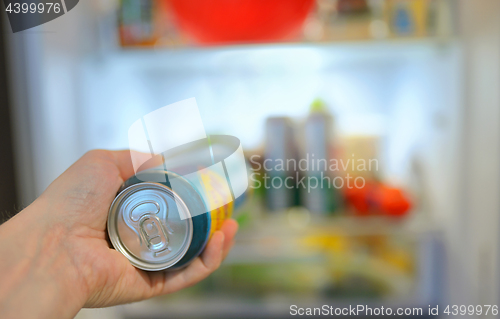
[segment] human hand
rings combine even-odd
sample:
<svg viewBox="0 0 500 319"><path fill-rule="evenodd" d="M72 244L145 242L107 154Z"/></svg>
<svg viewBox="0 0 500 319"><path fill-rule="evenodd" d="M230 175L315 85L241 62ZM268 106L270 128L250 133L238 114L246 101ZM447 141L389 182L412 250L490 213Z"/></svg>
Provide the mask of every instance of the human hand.
<svg viewBox="0 0 500 319"><path fill-rule="evenodd" d="M103 307L136 301L174 292L197 283L219 267L220 263L230 250L238 225L233 219L224 223L221 230L214 233L202 255L186 268L180 270L164 272L146 272L133 267L123 255L110 247L106 239L106 221L109 207L123 181L134 174L129 151L108 151L98 150L87 153L54 181L40 197L24 210L0 227L0 277L0 318L44 317L51 318L73 317L81 307Z"/></svg>

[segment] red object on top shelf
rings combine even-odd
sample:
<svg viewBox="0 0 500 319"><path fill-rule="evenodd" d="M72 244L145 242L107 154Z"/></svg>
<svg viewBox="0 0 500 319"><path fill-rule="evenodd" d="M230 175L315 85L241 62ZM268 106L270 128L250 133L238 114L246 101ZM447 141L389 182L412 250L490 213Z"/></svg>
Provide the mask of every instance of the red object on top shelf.
<svg viewBox="0 0 500 319"><path fill-rule="evenodd" d="M200 43L207 44L263 42L280 41L290 39L299 33L306 18L313 7L315 0L167 0L168 10L175 15L177 26Z"/></svg>

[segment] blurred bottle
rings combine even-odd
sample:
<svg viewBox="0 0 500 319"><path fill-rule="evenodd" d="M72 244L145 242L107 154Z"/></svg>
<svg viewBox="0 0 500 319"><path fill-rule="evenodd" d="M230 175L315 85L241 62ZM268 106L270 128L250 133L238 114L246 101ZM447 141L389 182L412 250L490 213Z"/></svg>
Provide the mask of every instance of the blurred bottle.
<svg viewBox="0 0 500 319"><path fill-rule="evenodd" d="M157 2L154 0L120 0L119 19L119 29L120 43L122 47L133 46L154 46L160 37L157 28L155 20L155 12L157 12Z"/></svg>
<svg viewBox="0 0 500 319"><path fill-rule="evenodd" d="M410 1L406 0L390 0L388 2L391 15L391 29L394 35L399 36L403 36L422 37L426 36L430 33L428 29L430 21L432 18L432 8L431 3L434 1L428 0L414 0Z"/></svg>
<svg viewBox="0 0 500 319"><path fill-rule="evenodd" d="M302 172L304 165L300 166L302 174L306 176L307 186L301 189L301 197L303 206L312 212L319 213L328 213L333 211L338 205L338 191L334 186L334 174L330 170L332 142L332 136L334 121L325 104L320 100L315 100L311 106L311 111L305 122L304 129L304 150L301 160L307 162L307 169Z"/></svg>
<svg viewBox="0 0 500 319"><path fill-rule="evenodd" d="M298 190L296 186L296 182L298 175L296 167L297 159L297 148L295 142L292 123L290 119L285 117L272 117L267 120L266 125L266 140L263 167L263 174L264 178L262 186L266 192L266 205L269 210L273 211L282 210L297 205L299 202Z"/></svg>
<svg viewBox="0 0 500 319"><path fill-rule="evenodd" d="M355 14L364 13L368 11L369 9L367 2L367 0L338 0L337 3L337 10L339 14Z"/></svg>

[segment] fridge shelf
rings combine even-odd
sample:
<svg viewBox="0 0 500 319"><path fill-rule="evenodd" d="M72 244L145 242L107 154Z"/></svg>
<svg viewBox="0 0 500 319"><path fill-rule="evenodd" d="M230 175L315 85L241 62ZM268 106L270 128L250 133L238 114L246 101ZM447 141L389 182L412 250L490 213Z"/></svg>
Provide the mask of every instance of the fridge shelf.
<svg viewBox="0 0 500 319"><path fill-rule="evenodd" d="M313 214L302 208L293 208L287 211L277 212L260 211L252 222L253 225L248 229L242 228L239 234L240 238L253 237L263 233L274 234L284 233L303 234L322 232L351 236L389 234L404 234L410 236L417 236L420 234L438 230L438 225L431 220L429 212L417 211L412 211L408 212L407 216L399 218L395 217L377 215L367 216L354 216L349 212L339 211L329 214ZM242 219L241 214L236 214L235 219ZM254 209L253 212L258 211Z"/></svg>
<svg viewBox="0 0 500 319"><path fill-rule="evenodd" d="M244 71L250 69L254 72L266 72L266 68L272 67L272 72L279 71L281 65L285 71L287 66L294 65L294 71L305 71L310 72L325 68L341 66L346 64L367 62L390 61L440 54L457 43L456 38L420 38L415 39L380 40L376 41L356 41L332 43L271 44L261 45L239 45L216 47L163 48L153 49L130 48L110 51L104 56L108 58L110 63L118 63L126 67L132 67L136 69L151 69L157 72L163 69L198 72L216 70L221 73ZM98 55L99 60L104 55Z"/></svg>

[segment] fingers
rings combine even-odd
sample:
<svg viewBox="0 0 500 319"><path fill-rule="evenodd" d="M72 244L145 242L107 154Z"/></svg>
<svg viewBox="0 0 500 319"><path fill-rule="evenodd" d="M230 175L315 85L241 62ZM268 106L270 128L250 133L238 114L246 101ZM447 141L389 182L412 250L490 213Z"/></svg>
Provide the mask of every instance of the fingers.
<svg viewBox="0 0 500 319"><path fill-rule="evenodd" d="M164 162L160 154L151 158L151 154L145 153L130 150L125 150L121 151L111 151L115 164L118 168L120 170L120 174L123 180L126 180L135 174L134 167L132 163L138 163L135 165L140 165L139 171L146 169L155 167L160 165Z"/></svg>
<svg viewBox="0 0 500 319"><path fill-rule="evenodd" d="M223 250L225 241L225 234L220 231L216 231L213 235L207 246L203 252L200 257L202 262L207 270L209 270L207 275L217 269L222 261Z"/></svg>
<svg viewBox="0 0 500 319"><path fill-rule="evenodd" d="M234 242L234 237L238 228L238 223L234 220L231 219L224 222L220 231L216 231L212 236L207 246L201 256L195 259L186 269L180 270L165 277L165 280L161 294L165 294L173 292L195 284L205 278L211 273L217 269L230 250Z"/></svg>
<svg viewBox="0 0 500 319"><path fill-rule="evenodd" d="M205 278L218 268L232 246L234 237L238 228L237 222L233 220L226 220L223 225L220 231L215 231L202 254L197 258L186 268L174 271L159 272L155 273L153 272L147 274L150 279L150 289L148 297L172 293L195 284Z"/></svg>
<svg viewBox="0 0 500 319"><path fill-rule="evenodd" d="M223 259L225 259L230 250L234 244L234 237L238 229L238 224L235 220L231 219L229 219L224 222L221 228L221 230L224 234L225 235L225 239L223 249Z"/></svg>
<svg viewBox="0 0 500 319"><path fill-rule="evenodd" d="M187 268L172 272L166 272L162 285L162 289L159 293L160 295L174 292L190 286L202 280L219 267L222 260L224 240L224 232L218 231L213 234L211 239L200 257L196 258Z"/></svg>

